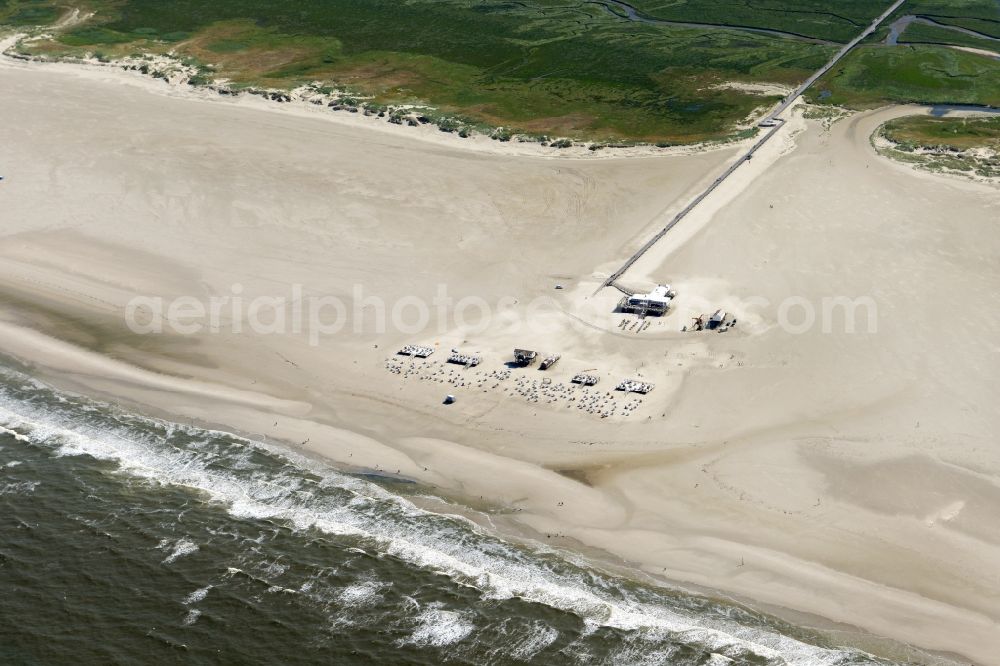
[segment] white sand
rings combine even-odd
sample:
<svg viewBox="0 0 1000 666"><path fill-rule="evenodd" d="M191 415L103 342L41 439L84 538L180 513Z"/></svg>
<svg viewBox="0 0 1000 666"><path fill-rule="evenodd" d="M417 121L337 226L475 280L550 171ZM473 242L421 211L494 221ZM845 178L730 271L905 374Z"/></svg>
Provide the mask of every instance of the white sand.
<svg viewBox="0 0 1000 666"><path fill-rule="evenodd" d="M1000 647L1000 457L996 444L1000 335L995 295L1000 289L1000 190L914 171L876 156L867 139L878 124L906 109L861 114L831 127L797 119L625 277L640 287L669 279L680 291L678 311L640 333L619 330L613 291L592 296L597 283L734 157L736 148L680 156L587 160L493 154L437 139L231 103L159 94L133 77L78 68L5 65L0 71L0 176L0 347L60 385L294 444L350 465L400 472L456 494L521 510L495 519L504 528L557 533L626 560L654 574L823 618L983 663L995 663ZM350 296L355 283L390 302L403 294L431 300L442 283L453 297L514 298L506 314L524 318L526 304L540 295L555 299L556 311L531 316L533 330L496 324L480 334L452 325L411 332L345 331L311 347L307 333L138 336L123 328L122 308L134 295L227 295L238 282L245 296L286 296L297 283L306 295ZM500 389L463 387L388 373L384 359L409 341L438 345L435 363L453 346L482 353L485 361L467 377L501 368L515 345L563 354L549 376L564 384L575 371L597 368L605 391L619 378L637 375L658 385L633 414L605 419L543 399L536 403ZM753 305L758 296L774 304L791 295L819 305L824 296L871 297L878 309L877 332L844 333L842 324L794 335L778 326L776 308ZM740 326L727 334L678 332L686 317L716 307L739 314ZM516 369L504 387L544 373ZM458 395L457 405L441 406L445 392Z"/></svg>

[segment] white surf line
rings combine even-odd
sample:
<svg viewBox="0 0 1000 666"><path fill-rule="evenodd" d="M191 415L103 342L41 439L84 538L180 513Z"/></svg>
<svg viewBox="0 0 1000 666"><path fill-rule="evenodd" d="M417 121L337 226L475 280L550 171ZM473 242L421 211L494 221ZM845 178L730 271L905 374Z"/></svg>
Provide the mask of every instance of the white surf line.
<svg viewBox="0 0 1000 666"><path fill-rule="evenodd" d="M0 426L0 434L7 434L13 436L15 440L25 442L31 442L30 438L22 434L16 430L12 429L2 426Z"/></svg>
<svg viewBox="0 0 1000 666"><path fill-rule="evenodd" d="M773 127L744 153L702 192L641 247L617 270L604 281L597 291L613 285L639 259L706 198L740 166L751 159L756 152L781 129L786 120L779 117L790 106L812 85L827 72L853 48L877 29L880 25L907 0L896 0L890 7L873 21L863 32L841 48L825 65L815 72L790 94L767 116L761 121L761 125Z"/></svg>

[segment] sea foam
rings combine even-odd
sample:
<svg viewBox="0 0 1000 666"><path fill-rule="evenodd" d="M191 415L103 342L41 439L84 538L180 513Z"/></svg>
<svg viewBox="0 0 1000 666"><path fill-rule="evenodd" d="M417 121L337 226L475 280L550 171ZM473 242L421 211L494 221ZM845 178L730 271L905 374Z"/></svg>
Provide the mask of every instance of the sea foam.
<svg viewBox="0 0 1000 666"><path fill-rule="evenodd" d="M224 505L235 518L280 520L300 530L313 529L336 535L355 537L375 544L378 550L416 566L445 574L463 584L475 586L484 598L503 599L520 598L579 615L586 623L635 633L648 652L651 643L668 636L700 645L722 657L749 655L776 663L814 666L878 662L859 651L821 648L757 625L729 618L726 612L708 612L706 602L694 608L679 607L675 598L638 599L618 589L612 578L595 585L595 576L553 556L552 551L533 552L498 540L467 520L428 512L372 483L342 474L315 460L269 445L221 432L198 429L118 412L109 406L62 398L60 403L95 416L90 421L75 418L64 409L43 408L0 394L0 428L18 433L19 440L50 447L57 456L87 455L116 462L123 472L153 481L196 489ZM423 608L408 641L441 647L463 640L475 627L465 615L439 608ZM160 546L168 552L164 565L197 551L198 546L185 538ZM530 655L556 639L541 631L537 640L518 648L523 655ZM255 461L252 450L267 458L268 468ZM341 594L364 595L368 590L346 590ZM622 658L627 660L628 646L622 646Z"/></svg>

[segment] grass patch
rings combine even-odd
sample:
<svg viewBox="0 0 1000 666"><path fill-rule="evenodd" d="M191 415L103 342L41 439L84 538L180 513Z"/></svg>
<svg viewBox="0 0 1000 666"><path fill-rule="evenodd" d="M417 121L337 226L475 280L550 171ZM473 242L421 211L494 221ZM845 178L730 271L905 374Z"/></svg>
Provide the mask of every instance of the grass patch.
<svg viewBox="0 0 1000 666"><path fill-rule="evenodd" d="M811 102L830 104L852 108L866 108L888 103L904 103L1000 105L1000 61L940 46L863 46L855 50L817 83L808 95Z"/></svg>
<svg viewBox="0 0 1000 666"><path fill-rule="evenodd" d="M870 0L839 0L835 4L825 0L758 0L751 2L740 0L635 0L629 3L649 16L667 20L741 26L775 30L825 40L847 42L856 36L890 5L891 1L883 3Z"/></svg>
<svg viewBox="0 0 1000 666"><path fill-rule="evenodd" d="M0 0L0 24L16 26L45 25L55 22L64 11L54 3L47 0Z"/></svg>
<svg viewBox="0 0 1000 666"><path fill-rule="evenodd" d="M61 37L63 46L114 53L126 49L153 50L168 35L191 35L171 48L214 67L215 72L244 86L291 87L315 80L347 86L382 103L425 103L470 122L537 134L556 134L581 139L691 142L727 136L756 109L777 99L710 87L726 81L774 81L795 84L828 59L833 47L744 32L679 28L624 21L601 6L582 0L528 0L518 3L469 0L289 0L282 3L260 0L118 0L97 15L105 22L79 28Z"/></svg>
<svg viewBox="0 0 1000 666"><path fill-rule="evenodd" d="M139 38L146 37L134 34L126 34L99 27L85 26L64 34L58 37L59 42L68 46L99 46L121 44L132 42Z"/></svg>
<svg viewBox="0 0 1000 666"><path fill-rule="evenodd" d="M33 43L34 53L100 52L108 57L169 50L200 63L204 80L212 76L230 78L237 87L289 88L316 81L371 98L379 105L407 103L431 106L436 121L447 116L467 125L504 128L504 135L521 132L582 140L685 143L731 136L754 111L778 99L715 86L729 81L797 84L826 61L836 47L738 30L678 27L626 20L626 10L602 0L284 0L80 0L98 17L50 42ZM870 46L853 53L821 82L823 102L854 107L899 101L1000 104L1000 63L953 50L926 46L886 49ZM869 0L753 0L633 0L641 11L666 20L743 25L839 41L851 39L888 4ZM928 11L941 4L951 7L949 19L990 20L985 0L955 0L949 3L913 0ZM6 16L33 8L59 14L57 0L6 0Z"/></svg>
<svg viewBox="0 0 1000 666"><path fill-rule="evenodd" d="M316 36L288 35L259 27L250 20L237 20L219 23L200 31L176 47L179 51L205 63L211 63L218 73L244 85L283 87L310 79L321 78L322 65L332 63L340 55L341 45L336 39Z"/></svg>
<svg viewBox="0 0 1000 666"><path fill-rule="evenodd" d="M945 17L933 16L932 18L941 23L961 27L996 38L1000 38L1000 20L992 19L993 20L972 18L952 17Z"/></svg>
<svg viewBox="0 0 1000 666"><path fill-rule="evenodd" d="M962 27L994 37L1000 38L1000 5L994 0L908 0L893 16L890 21L905 15L917 15L930 18L940 23Z"/></svg>
<svg viewBox="0 0 1000 666"><path fill-rule="evenodd" d="M1000 40L996 41L972 36L952 29L918 22L914 22L908 26L899 39L899 43L948 44L981 49L1000 53Z"/></svg>
<svg viewBox="0 0 1000 666"><path fill-rule="evenodd" d="M959 151L985 147L1000 151L1000 117L978 117L942 118L922 116L910 116L889 121L883 125L883 135L892 142L911 149L924 148Z"/></svg>

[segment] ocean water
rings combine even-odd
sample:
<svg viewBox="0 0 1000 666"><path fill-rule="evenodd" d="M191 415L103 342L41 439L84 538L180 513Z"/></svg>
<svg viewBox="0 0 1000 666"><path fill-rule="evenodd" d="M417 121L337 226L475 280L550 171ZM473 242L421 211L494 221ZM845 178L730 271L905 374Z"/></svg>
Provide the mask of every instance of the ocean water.
<svg viewBox="0 0 1000 666"><path fill-rule="evenodd" d="M834 647L830 639L744 608L611 575L563 551L508 543L461 517L420 510L413 500L427 488L354 476L280 448L223 433L158 421L54 390L11 368L0 367L0 664L315 664L521 664L818 665L889 664L858 650Z"/></svg>

